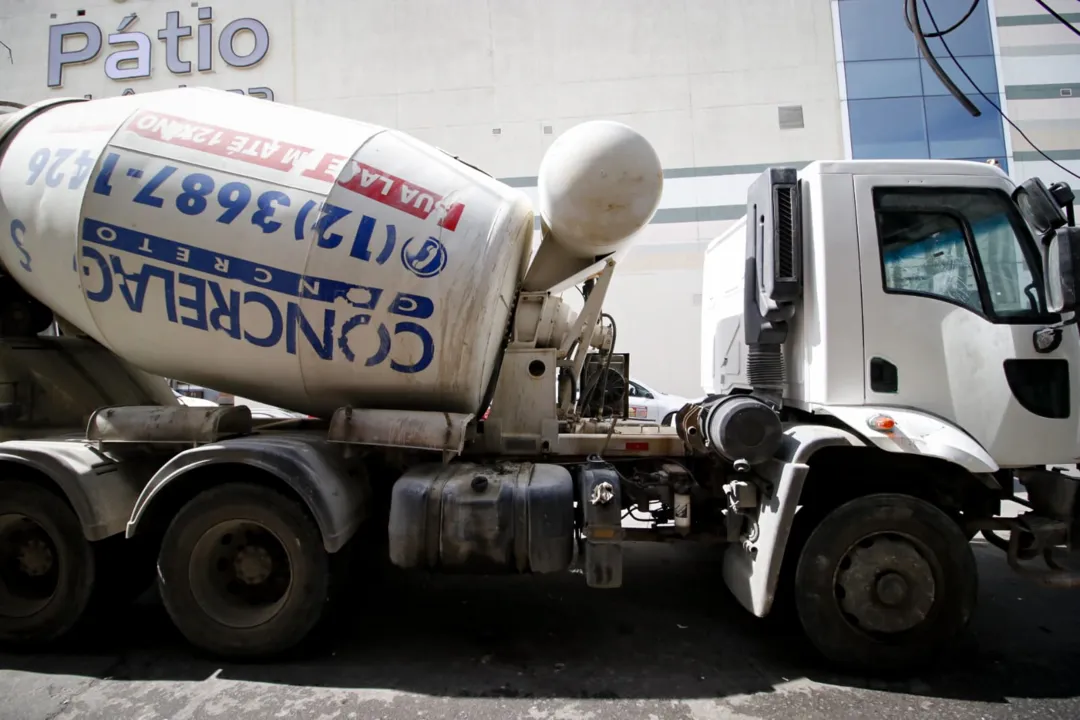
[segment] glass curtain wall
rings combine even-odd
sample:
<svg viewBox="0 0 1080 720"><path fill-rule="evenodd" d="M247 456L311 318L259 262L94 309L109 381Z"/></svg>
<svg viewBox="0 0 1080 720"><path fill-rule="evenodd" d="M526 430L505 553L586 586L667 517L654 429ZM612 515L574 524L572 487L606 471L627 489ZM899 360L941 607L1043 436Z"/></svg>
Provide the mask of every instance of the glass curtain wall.
<svg viewBox="0 0 1080 720"><path fill-rule="evenodd" d="M928 40L929 46L945 71L983 114L973 118L946 89L926 62L921 59L915 38L904 22L904 3L899 0L839 0L840 19L852 150L855 159L881 158L997 160L1008 173L1002 116L976 90L953 61L938 38ZM971 17L958 29L945 37L950 50L973 81L997 106L1001 108L987 1L981 2ZM943 30L957 22L969 8L972 0L929 0L938 27ZM920 16L924 32L933 32L933 25L919 0Z"/></svg>

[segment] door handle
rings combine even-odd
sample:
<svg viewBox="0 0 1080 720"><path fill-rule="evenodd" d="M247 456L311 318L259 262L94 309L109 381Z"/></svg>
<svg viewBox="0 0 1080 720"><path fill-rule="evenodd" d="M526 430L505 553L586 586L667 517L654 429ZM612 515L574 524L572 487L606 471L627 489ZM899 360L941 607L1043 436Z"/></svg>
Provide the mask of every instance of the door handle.
<svg viewBox="0 0 1080 720"><path fill-rule="evenodd" d="M880 357L873 357L870 361L870 387L873 392L882 393L894 393L898 392L898 369L894 364Z"/></svg>

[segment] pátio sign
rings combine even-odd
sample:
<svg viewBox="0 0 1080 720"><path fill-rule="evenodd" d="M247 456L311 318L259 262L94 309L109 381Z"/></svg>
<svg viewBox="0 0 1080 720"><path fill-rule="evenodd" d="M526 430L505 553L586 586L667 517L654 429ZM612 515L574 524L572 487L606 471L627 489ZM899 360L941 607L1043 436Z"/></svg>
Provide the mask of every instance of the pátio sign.
<svg viewBox="0 0 1080 720"><path fill-rule="evenodd" d="M198 26L183 25L180 11L170 11L165 14L165 26L156 31L156 38L165 45L166 68L174 75L187 75L194 68L203 73L214 70L213 8L207 6L198 8ZM54 88L62 86L64 69L68 66L88 63L98 58L103 46L103 32L96 23L87 20L49 26L47 86ZM152 51L150 35L132 29L140 18L133 12L122 19L113 33L109 33L105 39L112 51L106 58L104 71L107 77L117 81L151 77L152 71ZM239 18L227 23L218 34L216 43L217 53L227 66L239 68L256 66L268 54L270 39L267 27L255 18ZM236 38L249 33L254 42L250 51L242 55L235 48ZM187 59L185 41L194 38L195 59Z"/></svg>

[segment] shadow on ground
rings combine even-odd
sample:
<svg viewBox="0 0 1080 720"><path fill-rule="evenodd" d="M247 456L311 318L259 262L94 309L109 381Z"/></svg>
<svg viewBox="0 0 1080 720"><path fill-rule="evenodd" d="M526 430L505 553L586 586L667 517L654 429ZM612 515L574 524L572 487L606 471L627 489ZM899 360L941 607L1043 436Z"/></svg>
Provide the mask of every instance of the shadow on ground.
<svg viewBox="0 0 1080 720"><path fill-rule="evenodd" d="M981 573L980 605L971 635L939 668L916 679L889 682L839 676L823 667L801 636L780 624L757 621L736 605L723 586L715 551L638 545L628 550L624 587L618 591L589 590L581 576L478 578L393 574L362 590L356 605L324 628L318 640L293 657L266 664L224 664L195 654L173 628L156 597L151 595L115 617L99 619L53 652L27 655L0 654L0 668L45 674L121 680L201 680L216 674L219 678L311 687L383 689L447 697L676 699L719 698L770 691L786 682L807 679L835 686L901 692L924 697L997 703L1009 698L1062 698L1080 696L1080 621L1073 592L1044 590L1014 576L996 551L976 543Z"/></svg>

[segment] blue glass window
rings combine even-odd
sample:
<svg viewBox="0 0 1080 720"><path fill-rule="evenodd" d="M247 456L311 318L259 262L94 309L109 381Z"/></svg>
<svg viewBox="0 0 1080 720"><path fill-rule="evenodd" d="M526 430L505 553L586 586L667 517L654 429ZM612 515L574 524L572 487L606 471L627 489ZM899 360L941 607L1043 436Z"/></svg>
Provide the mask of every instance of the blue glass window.
<svg viewBox="0 0 1080 720"><path fill-rule="evenodd" d="M971 100L982 113L980 117L972 117L951 95L925 98L926 122L931 157L947 159L985 159L1005 155L1005 145L1001 117L995 109L980 96L972 96ZM998 95L988 95L994 103L1000 106Z"/></svg>
<svg viewBox="0 0 1080 720"><path fill-rule="evenodd" d="M866 61L845 63L844 68L846 77L847 95L849 99L857 99L918 96L923 94L923 87L920 75L920 64L917 59L901 60Z"/></svg>
<svg viewBox="0 0 1080 720"><path fill-rule="evenodd" d="M853 157L861 158L894 159L898 158L915 159L929 157L923 102L922 98L890 98L886 99L855 100L848 103Z"/></svg>
<svg viewBox="0 0 1080 720"><path fill-rule="evenodd" d="M845 61L912 58L918 57L917 43L905 20L905 3L901 0L848 0L839 4L842 38ZM949 48L956 57L993 54L989 13L986 2L982 2L962 25L944 38ZM956 23L971 8L971 0L930 0L930 6L938 28L943 31ZM923 4L923 0L918 0L920 23L925 33L934 33L934 25ZM928 44L935 57L949 57L941 38L928 38Z"/></svg>
<svg viewBox="0 0 1080 720"><path fill-rule="evenodd" d="M969 57L958 57L959 66L963 68L963 73L954 61L948 57L938 59L939 65L958 88L968 96L979 95L978 89L990 96L998 93L995 59L993 56ZM950 94L948 90L939 80L927 62L921 61L923 94L929 96ZM964 71L975 83L974 87L964 75Z"/></svg>
<svg viewBox="0 0 1080 720"><path fill-rule="evenodd" d="M845 61L917 58L916 44L913 36L905 26L903 2L899 0L853 0L839 4L842 41Z"/></svg>
<svg viewBox="0 0 1080 720"><path fill-rule="evenodd" d="M958 28L944 37L945 43L956 57L981 55L993 55L993 49L989 15L986 2L981 2L970 17ZM946 30L959 21L970 8L972 0L928 0L939 30ZM920 22L924 33L934 33L934 26L923 4L923 0L918 0L917 4L919 12ZM928 44L934 56L947 58L949 54L940 38L928 38ZM903 2L899 0L896 4L902 6Z"/></svg>
<svg viewBox="0 0 1080 720"><path fill-rule="evenodd" d="M991 26L986 3L980 3L962 26L945 37L949 48L959 61L960 67L951 59L938 38L927 41L943 70L983 113L973 118L943 85L919 54L912 31L906 26L903 0L843 0L839 5L852 153L854 158L922 158L967 159L981 162L995 157L1006 171L1004 132L1000 113L979 94L980 89L1000 108ZM971 0L929 0L937 26L941 31L955 24L971 8ZM924 31L935 32L921 0L917 0ZM968 82L960 66L974 82Z"/></svg>

